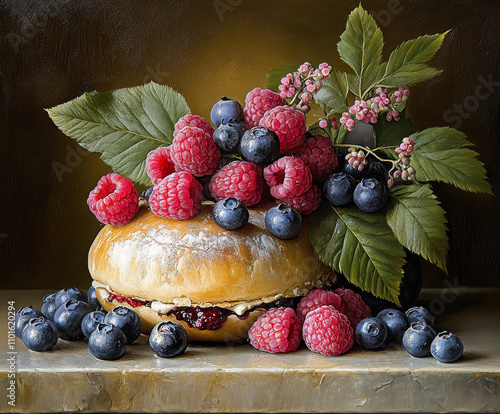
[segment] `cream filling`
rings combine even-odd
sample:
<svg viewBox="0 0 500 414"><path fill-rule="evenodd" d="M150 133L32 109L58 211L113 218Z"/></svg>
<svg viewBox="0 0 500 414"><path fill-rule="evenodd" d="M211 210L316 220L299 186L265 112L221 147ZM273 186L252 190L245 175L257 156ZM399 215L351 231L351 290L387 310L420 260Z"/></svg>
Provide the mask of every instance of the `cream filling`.
<svg viewBox="0 0 500 414"><path fill-rule="evenodd" d="M188 297L173 298L172 303L166 303L156 300L151 300L151 308L159 314L165 314L178 307L187 307L196 306L204 308L214 307L218 307L230 310L240 316L247 311L260 305L271 303L282 298L289 298L301 296L305 296L311 289L325 287L329 282L331 277L331 273L327 273L322 275L314 281L305 283L299 286L290 288L283 293L268 296L258 299L248 301L226 302L212 303L208 302L198 303L193 303ZM106 289L108 293L116 293L107 285L97 281L93 281L92 285L96 288ZM138 298L136 299L144 301L145 299Z"/></svg>

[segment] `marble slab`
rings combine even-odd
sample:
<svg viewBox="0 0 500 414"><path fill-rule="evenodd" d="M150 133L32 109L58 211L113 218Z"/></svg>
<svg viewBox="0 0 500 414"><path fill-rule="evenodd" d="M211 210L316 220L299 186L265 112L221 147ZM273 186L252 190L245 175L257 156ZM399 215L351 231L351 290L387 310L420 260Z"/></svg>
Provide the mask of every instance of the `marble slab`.
<svg viewBox="0 0 500 414"><path fill-rule="evenodd" d="M304 412L500 412L500 290L464 289L425 291L421 297L422 304L430 305L438 315L436 330L449 330L459 335L464 342L465 354L461 360L452 364L442 364L431 358L415 359L398 346L379 351L366 351L357 346L341 357L328 357L313 353L303 346L298 351L283 355L273 355L258 351L247 344L231 345L190 345L185 355L172 359L162 359L154 356L144 335L129 348L123 359L108 362L95 359L88 350L85 342L68 342L60 340L52 351L44 353L30 352L18 338L9 350L8 339L8 301L15 301L15 308L28 305L40 306L41 299L48 291L0 291L0 314L3 322L0 326L0 412L24 412L35 413L72 411L89 412L252 412L281 413ZM14 405L9 405L9 387L14 388Z"/></svg>

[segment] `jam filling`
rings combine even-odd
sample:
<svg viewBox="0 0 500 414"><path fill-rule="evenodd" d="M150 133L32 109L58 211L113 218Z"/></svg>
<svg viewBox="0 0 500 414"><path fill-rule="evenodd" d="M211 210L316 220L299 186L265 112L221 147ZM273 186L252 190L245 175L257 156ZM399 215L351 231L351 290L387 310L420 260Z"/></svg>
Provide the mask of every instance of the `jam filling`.
<svg viewBox="0 0 500 414"><path fill-rule="evenodd" d="M194 307L177 307L167 312L167 316L173 315L178 320L184 321L189 327L201 330L215 330L220 329L229 316L233 315L237 316L240 320L244 320L248 318L251 312L257 309L267 309L275 307L291 307L295 308L301 297L296 298L285 298L279 299L271 303L263 304L257 306L247 311L242 315L238 315L232 310L216 307L203 308L198 306ZM125 302L134 308L141 306L151 306L151 301L144 301L117 294L112 292L108 292L107 302L115 300L121 303Z"/></svg>

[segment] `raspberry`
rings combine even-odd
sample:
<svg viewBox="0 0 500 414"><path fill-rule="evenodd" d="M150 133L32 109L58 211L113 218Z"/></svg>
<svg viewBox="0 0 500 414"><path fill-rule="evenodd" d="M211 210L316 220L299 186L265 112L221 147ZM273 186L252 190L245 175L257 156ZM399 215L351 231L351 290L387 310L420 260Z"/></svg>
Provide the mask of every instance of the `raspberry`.
<svg viewBox="0 0 500 414"><path fill-rule="evenodd" d="M95 189L91 191L87 200L90 209L101 223L117 226L125 225L133 219L139 208L137 191L135 189L131 180L116 173L111 173L106 175L99 180Z"/></svg>
<svg viewBox="0 0 500 414"><path fill-rule="evenodd" d="M190 172L179 172L177 173L172 173L155 186L149 200L150 210L156 215L160 217L165 217L182 220L187 220L193 218L199 210L201 205L202 193L203 187Z"/></svg>
<svg viewBox="0 0 500 414"><path fill-rule="evenodd" d="M202 117L198 115L187 114L180 118L174 126L174 130L173 134L174 138L180 130L187 126L196 127L201 129L212 137L214 132L213 127Z"/></svg>
<svg viewBox="0 0 500 414"><path fill-rule="evenodd" d="M263 184L262 171L260 167L252 162L242 161L234 161L224 167L215 174L210 181L209 188L212 195L217 201L229 197L233 197L238 199L247 206L257 204L261 199L263 191Z"/></svg>
<svg viewBox="0 0 500 414"><path fill-rule="evenodd" d="M306 345L311 351L330 356L341 355L350 349L353 345L354 341L353 328L347 317L332 306L327 305L323 305L309 312L306 316L303 326L302 334Z"/></svg>
<svg viewBox="0 0 500 414"><path fill-rule="evenodd" d="M154 185L159 183L162 179L174 172L175 172L175 165L172 160L170 154L171 146L167 147L161 147L149 152L147 156L146 163L146 171L151 180Z"/></svg>
<svg viewBox="0 0 500 414"><path fill-rule="evenodd" d="M342 302L340 296L333 292L320 289L316 289L309 292L306 296L301 299L297 307L297 315L301 323L303 323L307 314L311 311L321 306L330 305L339 311Z"/></svg>
<svg viewBox="0 0 500 414"><path fill-rule="evenodd" d="M212 137L208 134L204 132L201 128L188 126L177 132L171 146L170 154L173 161L178 168L199 177L214 173L218 169L220 157L220 153Z"/></svg>
<svg viewBox="0 0 500 414"><path fill-rule="evenodd" d="M308 139L306 142L296 153L310 169L314 181L322 181L338 166L338 160L334 149L329 139L320 135L316 135Z"/></svg>
<svg viewBox="0 0 500 414"><path fill-rule="evenodd" d="M340 311L346 315L349 319L351 323L354 330L355 330L359 322L363 319L372 315L370 309L363 300L360 295L349 289L338 288L334 291L342 298L342 303Z"/></svg>
<svg viewBox="0 0 500 414"><path fill-rule="evenodd" d="M244 115L245 121L249 129L256 126L259 126L259 122L267 111L278 106L286 105L286 101L278 94L268 89L255 88L247 94L245 101Z"/></svg>
<svg viewBox="0 0 500 414"><path fill-rule="evenodd" d="M316 210L319 206L321 202L321 191L316 185L312 185L310 189L298 196L276 200L282 203L289 204L294 208L301 213L306 215L311 213Z"/></svg>
<svg viewBox="0 0 500 414"><path fill-rule="evenodd" d="M264 178L270 187L270 191L272 196L277 199L289 198L298 196L310 189L312 184L312 176L310 170L300 158L294 158L290 156L286 156L279 159L264 169Z"/></svg>
<svg viewBox="0 0 500 414"><path fill-rule="evenodd" d="M266 112L262 118L259 124L272 130L277 134L280 141L280 153L293 153L305 140L305 133L306 129L305 116L300 110L292 108L288 106L278 106Z"/></svg>
<svg viewBox="0 0 500 414"><path fill-rule="evenodd" d="M281 308L271 308L259 317L249 330L249 337L251 345L260 350L272 353L285 353L294 351L299 347L301 339L301 325L293 309L291 308L279 307Z"/></svg>

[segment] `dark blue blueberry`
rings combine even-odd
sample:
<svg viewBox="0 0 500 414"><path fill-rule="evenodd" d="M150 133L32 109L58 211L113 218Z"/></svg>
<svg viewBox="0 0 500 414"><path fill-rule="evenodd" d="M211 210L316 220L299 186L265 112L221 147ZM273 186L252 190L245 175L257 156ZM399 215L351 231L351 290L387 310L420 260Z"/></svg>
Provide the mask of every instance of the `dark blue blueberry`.
<svg viewBox="0 0 500 414"><path fill-rule="evenodd" d="M237 121L230 119L227 124L220 124L214 132L213 134L213 138L217 146L220 150L222 154L234 154L238 153L241 139L246 129L246 125L244 121Z"/></svg>
<svg viewBox="0 0 500 414"><path fill-rule="evenodd" d="M43 298L43 302L41 307L41 311L48 319L53 320L55 311L56 311L55 302L56 293L52 293L52 294L47 295Z"/></svg>
<svg viewBox="0 0 500 414"><path fill-rule="evenodd" d="M82 291L75 287L67 289L61 289L56 293L55 304L56 309L58 308L66 302L71 299L87 302L87 295Z"/></svg>
<svg viewBox="0 0 500 414"><path fill-rule="evenodd" d="M371 159L368 165L364 167L367 168L367 178L374 178L383 183L387 182L388 178L388 172L386 168L383 163L378 160L374 159Z"/></svg>
<svg viewBox="0 0 500 414"><path fill-rule="evenodd" d="M88 339L92 333L97 327L99 323L104 323L104 319L107 313L100 311L94 311L89 313L83 318L81 328L82 326L82 331L85 337Z"/></svg>
<svg viewBox="0 0 500 414"><path fill-rule="evenodd" d="M153 186L146 188L141 194L141 197L145 199L148 203L154 188Z"/></svg>
<svg viewBox="0 0 500 414"><path fill-rule="evenodd" d="M404 332L402 344L407 352L416 357L426 357L431 355L430 348L431 348L431 344L436 335L435 330L431 326L424 322L413 322L408 329Z"/></svg>
<svg viewBox="0 0 500 414"><path fill-rule="evenodd" d="M384 345L386 340L387 332L387 328L385 324L381 319L374 317L368 317L359 322L357 326L355 335L357 343L366 349L375 349L380 347Z"/></svg>
<svg viewBox="0 0 500 414"><path fill-rule="evenodd" d="M302 218L299 212L288 204L280 203L278 206L270 208L266 213L265 218L265 225L268 231L276 237L284 240L293 238L300 232L302 225Z"/></svg>
<svg viewBox="0 0 500 414"><path fill-rule="evenodd" d="M91 285L87 292L87 302L93 310L96 310L103 311L103 309L97 297L95 287Z"/></svg>
<svg viewBox="0 0 500 414"><path fill-rule="evenodd" d="M235 100L223 97L215 103L211 110L210 116L213 124L217 127L221 124L226 123L231 119L238 121L244 121L243 107Z"/></svg>
<svg viewBox="0 0 500 414"><path fill-rule="evenodd" d="M84 316L93 311L88 303L74 299L70 299L61 306L58 307L54 315L54 322L58 330L60 338L69 341L83 339L84 335L81 327Z"/></svg>
<svg viewBox="0 0 500 414"><path fill-rule="evenodd" d="M385 323L387 327L388 333L386 341L387 345L392 342L402 343L402 338L409 325L406 317L404 313L398 310L394 309L385 309L377 314L377 318L381 319Z"/></svg>
<svg viewBox="0 0 500 414"><path fill-rule="evenodd" d="M25 326L29 321L30 319L39 317L44 315L40 310L34 309L31 305L27 307L22 307L16 312L15 319L15 335L20 338L22 338L22 332Z"/></svg>
<svg viewBox="0 0 500 414"><path fill-rule="evenodd" d="M244 160L255 163L259 165L269 165L279 158L280 154L280 142L278 137L275 132L268 128L264 127L254 127L244 133L240 145L240 152Z"/></svg>
<svg viewBox="0 0 500 414"><path fill-rule="evenodd" d="M381 210L386 204L388 196L388 193L386 185L373 178L368 178L366 179L362 179L360 183L356 187L353 194L353 200L360 210L367 213L374 213Z"/></svg>
<svg viewBox="0 0 500 414"><path fill-rule="evenodd" d="M127 340L125 335L120 328L110 324L99 324L89 338L88 346L90 351L96 358L104 360L115 360L121 358L125 353L127 349Z"/></svg>
<svg viewBox="0 0 500 414"><path fill-rule="evenodd" d="M429 325L434 326L434 318L432 314L425 308L421 306L416 306L407 310L405 314L407 318L410 325L414 322L425 322Z"/></svg>
<svg viewBox="0 0 500 414"><path fill-rule="evenodd" d="M30 319L22 333L22 339L26 346L31 350L39 352L43 352L51 350L54 347L58 340L58 334L57 329L53 322L44 316Z"/></svg>
<svg viewBox="0 0 500 414"><path fill-rule="evenodd" d="M158 323L153 329L150 335L149 340L150 347L157 356L165 358L175 357L184 353L188 345L188 336L184 327L177 322L167 321Z"/></svg>
<svg viewBox="0 0 500 414"><path fill-rule="evenodd" d="M249 220L249 211L241 201L235 198L227 198L217 202L214 207L212 213L215 222L221 227L227 230L237 230L244 226Z"/></svg>
<svg viewBox="0 0 500 414"><path fill-rule="evenodd" d="M139 315L133 310L129 308L122 306L117 306L108 312L104 320L104 323L114 325L121 329L125 335L127 339L127 343L130 344L134 342L139 336L141 331L141 321Z"/></svg>
<svg viewBox="0 0 500 414"><path fill-rule="evenodd" d="M440 362L447 363L455 362L457 360L462 356L463 352L463 344L460 338L454 334L449 332L444 331L439 333L434 339L431 344L431 353L434 358Z"/></svg>
<svg viewBox="0 0 500 414"><path fill-rule="evenodd" d="M340 173L335 173L328 176L323 185L323 191L326 198L333 206L342 206L350 203L353 199L353 193L356 186L356 180L350 175L342 172Z"/></svg>

